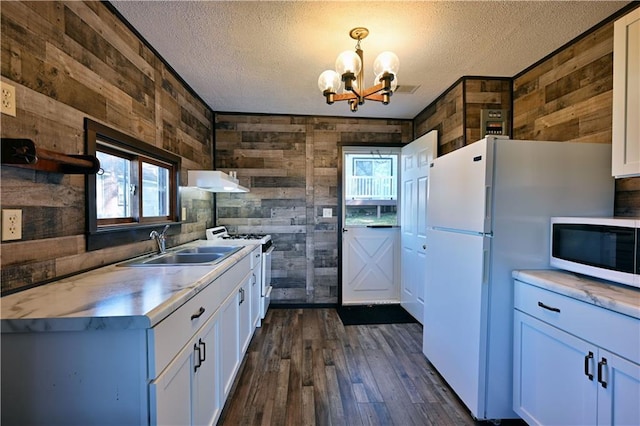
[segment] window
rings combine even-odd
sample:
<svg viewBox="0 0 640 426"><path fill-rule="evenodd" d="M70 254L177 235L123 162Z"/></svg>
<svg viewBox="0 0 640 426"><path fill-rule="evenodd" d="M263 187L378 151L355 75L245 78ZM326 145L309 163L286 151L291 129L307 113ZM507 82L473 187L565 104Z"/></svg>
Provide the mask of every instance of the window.
<svg viewBox="0 0 640 426"><path fill-rule="evenodd" d="M180 164L180 157L140 141L95 122L87 119L85 123L87 153L96 156L100 162L101 171L96 175L87 175L87 251L148 239L150 230L169 223L179 224L178 211L178 179Z"/></svg>
<svg viewBox="0 0 640 426"><path fill-rule="evenodd" d="M345 152L344 161L345 166L344 173L344 197L345 225L349 226L392 225L397 225L397 200L398 186L397 165L399 156L391 152L387 154L358 152L350 153Z"/></svg>

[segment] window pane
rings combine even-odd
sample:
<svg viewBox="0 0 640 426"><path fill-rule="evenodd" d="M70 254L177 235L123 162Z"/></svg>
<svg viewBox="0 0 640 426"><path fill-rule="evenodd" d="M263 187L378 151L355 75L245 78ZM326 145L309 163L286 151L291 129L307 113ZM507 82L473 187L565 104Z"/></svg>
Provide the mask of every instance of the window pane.
<svg viewBox="0 0 640 426"><path fill-rule="evenodd" d="M143 217L148 217L169 216L169 169L167 168L143 162L142 165L142 196L143 208L142 213Z"/></svg>
<svg viewBox="0 0 640 426"><path fill-rule="evenodd" d="M398 154L360 154L346 154L345 159L345 225L349 226L358 225L397 225L397 170Z"/></svg>
<svg viewBox="0 0 640 426"><path fill-rule="evenodd" d="M131 217L131 163L128 159L97 151L96 155L100 163L103 173L96 176L96 196L97 218L102 219L125 218Z"/></svg>

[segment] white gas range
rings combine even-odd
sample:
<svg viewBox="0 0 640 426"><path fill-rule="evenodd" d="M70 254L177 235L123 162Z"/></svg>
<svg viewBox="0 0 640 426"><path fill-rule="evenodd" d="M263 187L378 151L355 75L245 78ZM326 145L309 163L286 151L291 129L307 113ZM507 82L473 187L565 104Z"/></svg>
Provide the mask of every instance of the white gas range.
<svg viewBox="0 0 640 426"><path fill-rule="evenodd" d="M271 283L271 256L274 249L271 236L267 234L229 234L225 226L220 226L212 228L206 229L206 239L210 241L214 241L218 244L231 245L254 245L261 244L262 248L261 273L261 293L260 314L261 320L265 318L270 302L272 288Z"/></svg>

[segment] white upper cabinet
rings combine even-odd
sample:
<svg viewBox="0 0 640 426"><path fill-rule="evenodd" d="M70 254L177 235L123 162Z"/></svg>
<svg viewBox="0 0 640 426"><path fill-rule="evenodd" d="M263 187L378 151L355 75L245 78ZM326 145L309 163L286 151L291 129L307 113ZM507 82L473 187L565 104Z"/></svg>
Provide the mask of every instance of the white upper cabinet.
<svg viewBox="0 0 640 426"><path fill-rule="evenodd" d="M636 8L626 15L617 20L614 24L613 106L612 150L612 176L617 177L623 177L640 176L640 8Z"/></svg>

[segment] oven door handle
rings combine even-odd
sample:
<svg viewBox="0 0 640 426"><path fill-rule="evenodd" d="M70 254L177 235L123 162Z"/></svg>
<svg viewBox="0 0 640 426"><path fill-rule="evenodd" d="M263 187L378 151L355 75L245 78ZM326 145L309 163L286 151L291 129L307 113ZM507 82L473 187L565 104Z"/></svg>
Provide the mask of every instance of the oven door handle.
<svg viewBox="0 0 640 426"><path fill-rule="evenodd" d="M269 247L266 251L267 252L264 252L265 255L269 255L274 251L275 247L273 246Z"/></svg>

